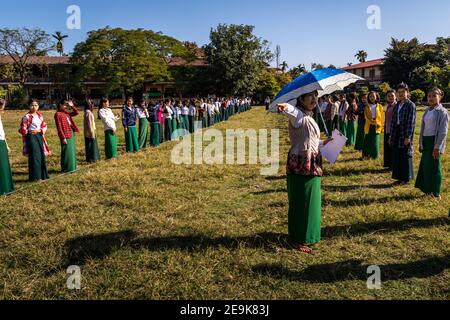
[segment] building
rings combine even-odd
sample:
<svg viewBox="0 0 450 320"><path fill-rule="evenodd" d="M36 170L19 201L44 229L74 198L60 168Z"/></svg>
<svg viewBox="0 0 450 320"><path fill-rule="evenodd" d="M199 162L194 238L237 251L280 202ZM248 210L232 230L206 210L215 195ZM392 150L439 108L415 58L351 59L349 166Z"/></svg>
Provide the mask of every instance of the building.
<svg viewBox="0 0 450 320"><path fill-rule="evenodd" d="M85 82L84 87L86 92L83 94L71 92L70 85L70 79L75 73L74 67L70 62L70 57L66 56L59 57L55 56L33 56L28 59L27 64L30 70L26 81L24 87L29 96L38 99L42 105L52 105L57 101L64 98L73 97L77 99L83 99L85 94L94 99L95 101L106 95L106 82L101 79L93 79ZM171 96L182 95L175 81L159 82L145 81L143 85L142 95L149 98L161 98L165 96ZM204 56L198 56L196 60L188 61L178 57L173 57L166 60L168 67L173 69L182 68L203 68L208 66ZM8 76L8 73L4 67L9 65L12 66L15 61L9 56L0 56L0 87L9 89L20 84L18 80ZM123 101L125 98L122 92L112 92L109 97L116 102ZM12 93L8 92L7 100Z"/></svg>
<svg viewBox="0 0 450 320"><path fill-rule="evenodd" d="M377 88L380 84L384 82L383 70L383 66L385 59L376 59L342 68L343 70L353 73L367 80L366 81L362 81L356 84L360 86L365 85L371 87Z"/></svg>

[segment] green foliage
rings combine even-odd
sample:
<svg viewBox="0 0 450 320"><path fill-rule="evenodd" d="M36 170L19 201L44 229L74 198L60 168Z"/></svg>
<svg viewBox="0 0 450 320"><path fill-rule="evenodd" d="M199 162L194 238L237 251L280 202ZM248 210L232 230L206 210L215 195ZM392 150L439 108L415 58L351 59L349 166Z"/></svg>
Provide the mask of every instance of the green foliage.
<svg viewBox="0 0 450 320"><path fill-rule="evenodd" d="M249 95L255 92L261 72L266 68L273 57L273 55L269 49L267 41L257 37L253 33L255 27L246 25L233 25L220 24L216 29L211 30L210 37L210 42L205 48L207 59L210 66L211 78L218 94L233 95Z"/></svg>
<svg viewBox="0 0 450 320"><path fill-rule="evenodd" d="M256 101L263 102L267 96L274 97L281 89L283 87L291 81L293 80L289 73L280 73L272 69L265 69L261 74L258 81L257 87L253 97Z"/></svg>
<svg viewBox="0 0 450 320"><path fill-rule="evenodd" d="M368 94L369 92L369 88L366 86L361 86L363 87L358 88L357 92L359 95L364 94Z"/></svg>
<svg viewBox="0 0 450 320"><path fill-rule="evenodd" d="M79 83L93 78L104 79L107 83L108 92L120 90L127 94L140 89L145 81L167 81L172 79L166 63L171 56L187 57L192 56L185 46L176 39L148 30L126 30L119 28L112 29L106 28L90 32L87 40L76 45L71 61L76 65L77 71L73 81Z"/></svg>
<svg viewBox="0 0 450 320"><path fill-rule="evenodd" d="M385 82L379 86L379 88L380 96L383 102L384 101L386 100L386 95L389 90L391 90L389 83Z"/></svg>
<svg viewBox="0 0 450 320"><path fill-rule="evenodd" d="M0 87L0 98L5 99L7 94L7 90L3 87Z"/></svg>
<svg viewBox="0 0 450 320"><path fill-rule="evenodd" d="M441 83L438 81L441 68L445 68L448 64L450 60L450 53L449 49L450 43L450 38L437 38L436 44L424 44L419 42L417 38L413 38L411 41L392 39L390 46L385 52L384 75L391 85L395 86L401 82L406 82L412 87L424 90L431 86L435 86L440 85L445 87L445 83Z"/></svg>
<svg viewBox="0 0 450 320"><path fill-rule="evenodd" d="M360 50L355 56L358 60L361 63L365 62L368 56L367 52L363 50Z"/></svg>
<svg viewBox="0 0 450 320"><path fill-rule="evenodd" d="M423 102L426 95L425 92L419 89L417 89L412 91L411 92L411 100L416 103L421 103Z"/></svg>
<svg viewBox="0 0 450 320"><path fill-rule="evenodd" d="M9 103L8 107L12 109L21 109L27 106L28 99L26 90L21 86L14 86L12 90L11 96L11 100Z"/></svg>

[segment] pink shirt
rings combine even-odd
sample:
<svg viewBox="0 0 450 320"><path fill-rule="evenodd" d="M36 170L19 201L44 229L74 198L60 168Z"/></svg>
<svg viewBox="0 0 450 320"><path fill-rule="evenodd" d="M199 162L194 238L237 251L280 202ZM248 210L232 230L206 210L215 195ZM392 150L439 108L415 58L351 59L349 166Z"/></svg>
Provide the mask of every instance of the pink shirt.
<svg viewBox="0 0 450 320"><path fill-rule="evenodd" d="M164 109L161 107L160 107L157 113L158 120L160 124L163 124L164 122Z"/></svg>
<svg viewBox="0 0 450 320"><path fill-rule="evenodd" d="M393 115L394 110L396 105L396 102L392 103L394 104L388 104L385 116L385 133L390 134L391 126Z"/></svg>

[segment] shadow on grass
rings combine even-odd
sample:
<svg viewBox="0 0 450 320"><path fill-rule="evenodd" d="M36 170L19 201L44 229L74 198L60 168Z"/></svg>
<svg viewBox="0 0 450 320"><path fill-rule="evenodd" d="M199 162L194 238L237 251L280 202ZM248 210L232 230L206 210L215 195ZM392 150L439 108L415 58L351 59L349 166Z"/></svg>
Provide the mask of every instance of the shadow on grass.
<svg viewBox="0 0 450 320"><path fill-rule="evenodd" d="M322 230L322 235L323 239L330 239L336 237L345 235L349 237L367 235L365 234L388 233L404 231L415 228L423 228L423 229L436 227L450 225L450 219L446 218L435 218L426 220L420 219L413 219L393 221L384 221L341 226L334 226L324 227Z"/></svg>
<svg viewBox="0 0 450 320"><path fill-rule="evenodd" d="M203 235L171 236L167 237L141 238L132 230L127 230L120 232L85 236L72 239L67 241L64 246L65 256L64 268L70 265L83 265L89 260L100 260L123 248L138 250L160 251L179 250L190 252L201 252L211 248L216 249L222 248L235 249L242 247L265 250L271 252L275 252L279 249L292 249L289 239L287 234L268 232L239 237L221 237L213 238ZM448 225L450 221L446 218L427 220L409 220L390 222L380 222L347 226L327 227L323 229L324 238L330 238L345 234L350 236L368 234L378 232L392 232L406 230L410 228L428 228L440 225Z"/></svg>
<svg viewBox="0 0 450 320"><path fill-rule="evenodd" d="M281 175L283 176L268 176L264 179L270 181L286 180L287 178L287 176L285 175Z"/></svg>
<svg viewBox="0 0 450 320"><path fill-rule="evenodd" d="M261 264L252 268L253 272L266 276L273 277L279 279L287 279L291 281L300 281L316 283L328 283L357 280L366 282L370 274L366 273L369 265L364 265L360 260L350 260L348 261L315 265L308 267L302 271L292 271L280 264ZM439 257L430 257L423 260L405 263L388 264L379 266L381 270L381 280L386 281L401 280L413 278L427 278L439 275L446 270L450 268L450 255Z"/></svg>
<svg viewBox="0 0 450 320"><path fill-rule="evenodd" d="M361 168L345 168L343 169L337 169L325 170L324 175L325 176L345 176L358 175L375 174L379 174L391 172L390 171L389 169L385 169L377 168L379 169Z"/></svg>
<svg viewBox="0 0 450 320"><path fill-rule="evenodd" d="M235 237L224 237L212 238L200 235L147 238L138 238L133 230L121 231L123 232L84 236L70 240L65 243L66 260L65 265L77 265L81 266L91 259L100 260L108 256L114 252L122 248L129 248L137 250L163 251L168 250L179 250L191 252L199 252L211 248L219 248L236 249L240 246L271 251L275 251L279 248L292 248L289 243L288 236L284 234L272 233L268 232L249 236Z"/></svg>
<svg viewBox="0 0 450 320"><path fill-rule="evenodd" d="M337 185L322 185L322 190L332 192L343 192L355 190L366 189L389 189L395 186L395 184L394 183L391 183L387 184L383 184L363 185L345 185L341 186Z"/></svg>
<svg viewBox="0 0 450 320"><path fill-rule="evenodd" d="M400 196L395 196L375 198L369 199L371 198L357 198L341 200L331 200L324 197L323 200L323 206L340 207L363 206L367 206L373 204L383 204L393 202L417 200L425 195L418 196L414 195L398 195Z"/></svg>

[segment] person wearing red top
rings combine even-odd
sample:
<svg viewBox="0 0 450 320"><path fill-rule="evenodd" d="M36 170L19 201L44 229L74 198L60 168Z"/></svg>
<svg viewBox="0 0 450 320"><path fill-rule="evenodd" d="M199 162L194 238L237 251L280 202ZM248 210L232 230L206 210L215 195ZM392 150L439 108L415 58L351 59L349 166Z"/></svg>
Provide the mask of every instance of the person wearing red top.
<svg viewBox="0 0 450 320"><path fill-rule="evenodd" d="M392 168L392 160L393 148L389 145L390 133L391 127L394 110L397 104L397 99L395 90L389 90L386 95L387 103L385 118L384 151L384 168Z"/></svg>
<svg viewBox="0 0 450 320"><path fill-rule="evenodd" d="M57 112L56 112L54 117L59 138L61 142L61 167L63 173L69 173L77 170L76 149L76 133L80 132L73 119L73 118L80 113L72 101L63 100L59 103Z"/></svg>

